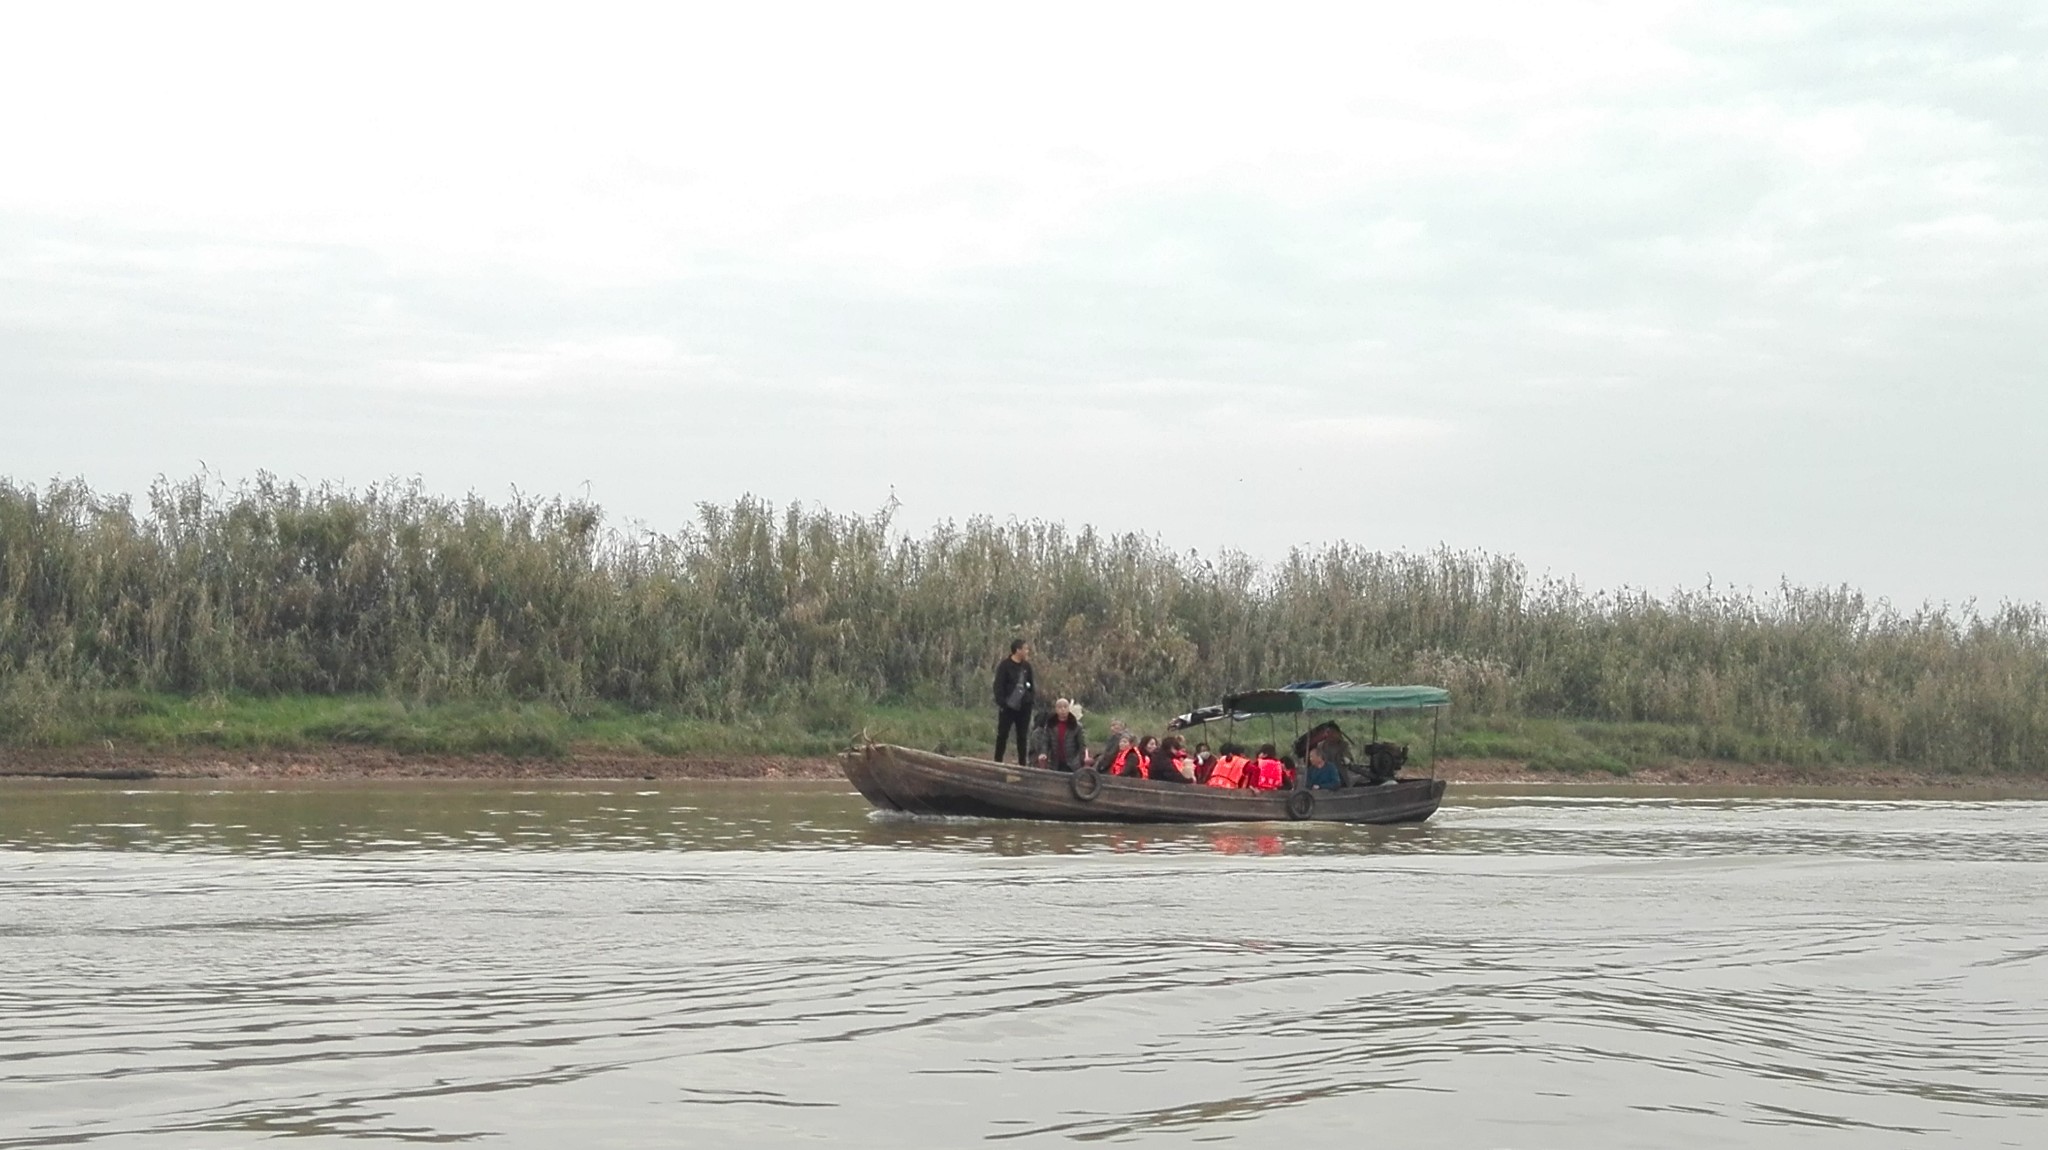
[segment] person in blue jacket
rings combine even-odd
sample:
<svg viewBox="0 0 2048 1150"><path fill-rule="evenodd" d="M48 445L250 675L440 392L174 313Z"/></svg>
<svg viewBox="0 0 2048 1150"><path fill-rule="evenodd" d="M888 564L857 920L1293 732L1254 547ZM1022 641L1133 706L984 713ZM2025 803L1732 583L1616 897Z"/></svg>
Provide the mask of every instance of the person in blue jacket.
<svg viewBox="0 0 2048 1150"><path fill-rule="evenodd" d="M1318 744L1308 749L1308 784L1311 789L1338 789L1345 785L1341 769L1337 764L1327 762L1322 745Z"/></svg>

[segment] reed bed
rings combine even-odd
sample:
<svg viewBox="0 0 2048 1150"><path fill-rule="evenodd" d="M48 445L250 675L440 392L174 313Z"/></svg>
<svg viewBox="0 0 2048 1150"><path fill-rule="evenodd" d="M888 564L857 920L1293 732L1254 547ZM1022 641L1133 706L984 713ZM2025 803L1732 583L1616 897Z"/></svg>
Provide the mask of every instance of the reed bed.
<svg viewBox="0 0 2048 1150"><path fill-rule="evenodd" d="M81 714L154 706L148 698L349 696L405 703L539 704L571 715L646 711L729 725L768 715L794 716L801 729L855 728L869 706L983 707L993 663L1013 634L1033 638L1043 686L1100 707L1183 706L1238 688L1313 676L1438 683L1453 690L1470 738L1511 744L1526 724L1577 721L1629 724L1672 755L1791 761L1832 758L1977 772L2048 770L2048 619L2039 605L1901 610L1844 588L1781 587L1770 593L1589 591L1569 580L1535 579L1515 559L1478 551L1379 552L1348 544L1296 551L1279 563L1171 550L1149 536L980 518L909 535L885 511L865 516L751 500L700 507L695 523L669 533L608 524L599 506L564 498L443 499L410 482L354 488L292 484L264 476L233 486L205 476L154 485L142 503L70 480L35 486L0 479L0 741L60 741Z"/></svg>

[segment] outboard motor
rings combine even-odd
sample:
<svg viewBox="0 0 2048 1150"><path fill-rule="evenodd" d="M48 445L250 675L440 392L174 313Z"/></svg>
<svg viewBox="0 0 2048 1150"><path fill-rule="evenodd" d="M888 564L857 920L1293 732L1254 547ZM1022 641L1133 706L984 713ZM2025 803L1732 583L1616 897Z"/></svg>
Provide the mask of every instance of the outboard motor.
<svg viewBox="0 0 2048 1150"><path fill-rule="evenodd" d="M1400 769L1406 764L1408 757L1408 745L1382 741L1367 744L1362 748L1368 785L1378 785L1394 781Z"/></svg>

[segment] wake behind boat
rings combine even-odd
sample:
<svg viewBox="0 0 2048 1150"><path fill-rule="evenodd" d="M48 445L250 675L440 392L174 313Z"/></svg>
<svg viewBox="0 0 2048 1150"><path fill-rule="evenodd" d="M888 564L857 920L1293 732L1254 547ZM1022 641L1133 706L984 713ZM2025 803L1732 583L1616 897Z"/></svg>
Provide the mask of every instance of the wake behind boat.
<svg viewBox="0 0 2048 1150"><path fill-rule="evenodd" d="M841 765L850 782L877 808L914 814L1132 823L1195 823L1284 820L1379 824L1422 822L1437 810L1445 783L1435 778L1397 779L1392 771L1361 771L1349 777L1374 781L1331 788L1308 789L1304 771L1296 771L1292 789L1266 791L1169 782L1103 773L1086 767L1072 772L947 755L886 744L867 743L844 754ZM1390 709L1441 708L1449 696L1436 688L1368 687L1347 683L1316 683L1228 696L1219 707L1205 708L1175 720L1175 726L1287 713L1375 713Z"/></svg>

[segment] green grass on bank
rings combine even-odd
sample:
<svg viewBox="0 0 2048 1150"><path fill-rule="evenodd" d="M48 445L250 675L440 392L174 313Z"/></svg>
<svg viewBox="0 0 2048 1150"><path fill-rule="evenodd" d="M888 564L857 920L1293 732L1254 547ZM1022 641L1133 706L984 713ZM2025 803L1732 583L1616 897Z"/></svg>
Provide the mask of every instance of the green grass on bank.
<svg viewBox="0 0 2048 1150"><path fill-rule="evenodd" d="M376 747L411 754L500 754L531 758L560 758L578 751L669 756L777 755L812 756L838 753L864 732L876 740L963 751L985 742L992 721L974 712L950 708L813 705L719 722L674 712L633 709L603 702L573 709L544 703L498 701L421 703L384 698L339 696L175 696L121 691L30 700L0 700L0 746L76 747L104 744L141 748L305 751L348 746Z"/></svg>
<svg viewBox="0 0 2048 1150"><path fill-rule="evenodd" d="M527 758L561 758L577 750L651 755L821 755L843 748L860 726L856 713L791 712L717 723L673 713L633 710L608 703L573 709L543 703L497 702L417 703L385 698L338 696L245 697L214 695L189 698L128 692L110 692L36 709L30 716L0 714L0 744L64 747L105 743L149 748L301 751L353 746L382 748L410 754L502 754Z"/></svg>
<svg viewBox="0 0 2048 1150"><path fill-rule="evenodd" d="M963 754L987 754L992 749L993 717L978 710L930 706L811 705L719 723L675 712L596 704L572 709L543 703L477 702L417 703L385 698L337 696L174 696L127 691L12 701L0 711L0 745L61 747L106 744L143 748L305 751L357 745L414 754L501 754L526 758L561 758L577 752L671 756L817 756L835 753L863 734L876 740ZM1734 730L1680 725L1462 716L1448 712L1436 740L1440 757L1517 760L1540 772L1616 774L1682 761L1711 760L1738 764L1853 765L1859 761L1849 747L1819 739L1778 739ZM1166 707L1092 713L1087 721L1092 746L1120 716L1137 732L1162 732ZM1432 732L1428 720L1388 718L1381 735L1411 744L1416 765L1425 763ZM1291 741L1296 725L1284 719L1244 723L1233 737L1248 744ZM1370 736L1369 718L1343 720L1357 742ZM1201 735L1216 744L1233 735L1215 726Z"/></svg>

